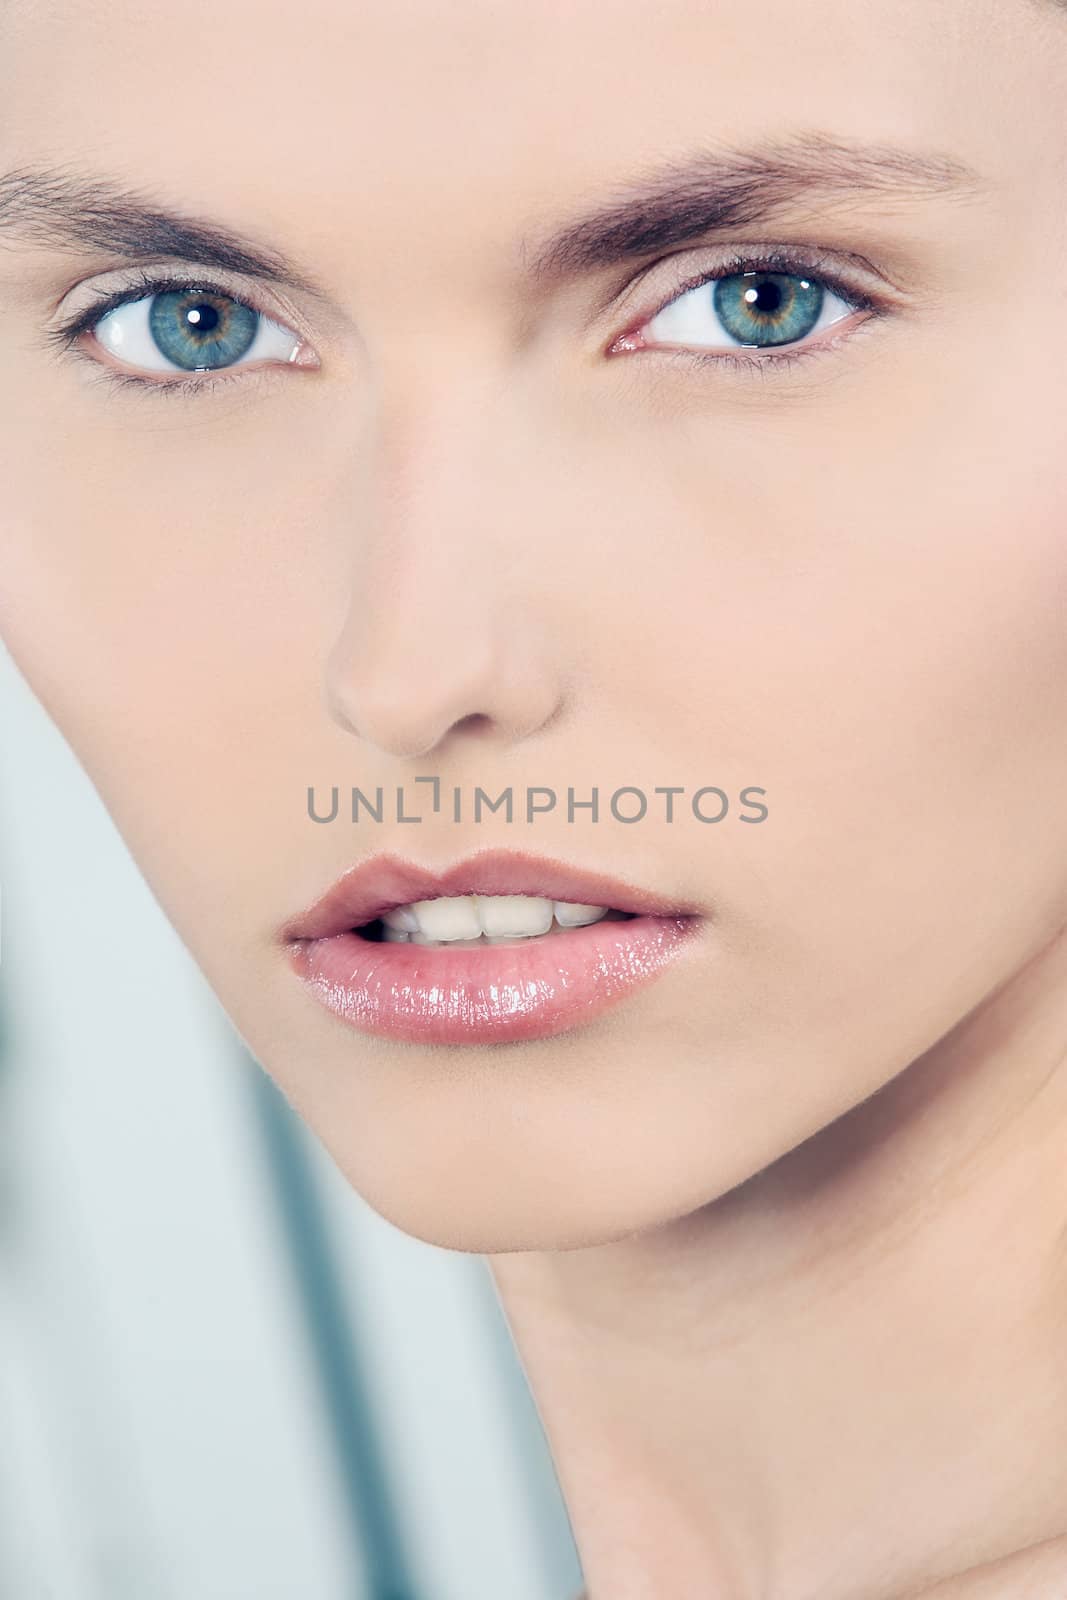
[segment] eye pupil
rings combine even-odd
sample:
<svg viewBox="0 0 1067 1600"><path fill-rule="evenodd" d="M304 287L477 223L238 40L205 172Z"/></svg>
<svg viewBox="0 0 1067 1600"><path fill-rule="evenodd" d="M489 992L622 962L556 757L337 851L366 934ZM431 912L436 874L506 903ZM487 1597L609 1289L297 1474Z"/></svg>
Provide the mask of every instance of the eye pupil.
<svg viewBox="0 0 1067 1600"><path fill-rule="evenodd" d="M189 323L195 325L197 331L201 333L211 331L218 325L219 317L214 307L205 304L189 307L186 313L186 318Z"/></svg>
<svg viewBox="0 0 1067 1600"><path fill-rule="evenodd" d="M777 284L769 279L757 286L749 289L745 292L745 299L757 311L764 314L772 314L780 308L782 300L782 294Z"/></svg>

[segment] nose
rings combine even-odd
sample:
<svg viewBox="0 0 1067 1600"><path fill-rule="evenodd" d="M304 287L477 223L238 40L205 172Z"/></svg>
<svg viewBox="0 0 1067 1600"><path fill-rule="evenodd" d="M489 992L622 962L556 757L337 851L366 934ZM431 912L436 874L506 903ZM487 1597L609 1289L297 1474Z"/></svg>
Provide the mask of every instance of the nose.
<svg viewBox="0 0 1067 1600"><path fill-rule="evenodd" d="M458 421L456 392L435 407L423 397L417 417L382 424L353 541L347 609L326 663L324 691L329 713L340 726L383 752L398 757L427 756L460 735L509 745L528 739L558 717L563 711L565 670L553 645L551 621L537 601L538 546L522 488L531 464L520 461L521 443L505 449L495 439L491 408L474 406Z"/></svg>
<svg viewBox="0 0 1067 1600"><path fill-rule="evenodd" d="M488 605L476 615L472 604L452 610L444 587L432 595L409 584L402 599L393 586L375 590L380 605L374 621L365 628L349 622L330 657L327 676L327 703L335 722L371 745L396 757L418 757L435 752L459 732L509 745L524 740L552 721L561 704L552 667L518 619L509 620L507 607Z"/></svg>

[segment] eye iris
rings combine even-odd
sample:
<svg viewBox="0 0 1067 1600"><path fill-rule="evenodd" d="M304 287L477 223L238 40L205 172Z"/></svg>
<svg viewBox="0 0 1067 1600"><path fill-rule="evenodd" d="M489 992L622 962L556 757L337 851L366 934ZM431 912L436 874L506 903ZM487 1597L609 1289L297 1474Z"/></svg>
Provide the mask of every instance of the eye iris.
<svg viewBox="0 0 1067 1600"><path fill-rule="evenodd" d="M259 314L241 303L209 291L189 289L159 293L152 298L148 318L150 334L163 355L185 369L224 367L238 360L252 346L259 324Z"/></svg>
<svg viewBox="0 0 1067 1600"><path fill-rule="evenodd" d="M761 272L747 272L718 279L714 282L713 303L718 317L732 336L747 345L773 345L794 342L809 333L817 324L823 307L825 292L822 285L796 275Z"/></svg>

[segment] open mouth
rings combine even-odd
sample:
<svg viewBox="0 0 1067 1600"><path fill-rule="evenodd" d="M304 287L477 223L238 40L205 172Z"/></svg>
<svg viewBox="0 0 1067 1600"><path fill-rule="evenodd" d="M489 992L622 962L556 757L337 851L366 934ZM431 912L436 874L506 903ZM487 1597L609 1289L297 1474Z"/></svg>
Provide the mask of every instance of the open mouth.
<svg viewBox="0 0 1067 1600"><path fill-rule="evenodd" d="M614 908L521 895L471 895L454 897L442 896L402 905L352 930L357 936L372 942L409 943L429 947L470 948L505 945L547 938L600 922L632 920L632 914Z"/></svg>

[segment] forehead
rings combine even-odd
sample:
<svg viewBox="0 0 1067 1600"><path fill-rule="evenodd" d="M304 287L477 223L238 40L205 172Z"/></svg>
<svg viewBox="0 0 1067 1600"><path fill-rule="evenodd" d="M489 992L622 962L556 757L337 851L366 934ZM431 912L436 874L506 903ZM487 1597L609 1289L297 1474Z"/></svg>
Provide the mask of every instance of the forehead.
<svg viewBox="0 0 1067 1600"><path fill-rule="evenodd" d="M45 9L27 0L0 0L0 158L5 166L40 160L74 162L155 186L312 253L335 238L340 216L348 239L361 229L369 254L382 239L463 238L559 211L609 181L703 144L746 144L812 130L956 155L985 172L1009 171L1020 96L1033 109L1047 89L1050 116L1060 104L1046 44L1047 20L1029 0L766 0L745 7L732 0L348 0L188 0L179 10L162 0L56 0Z"/></svg>

